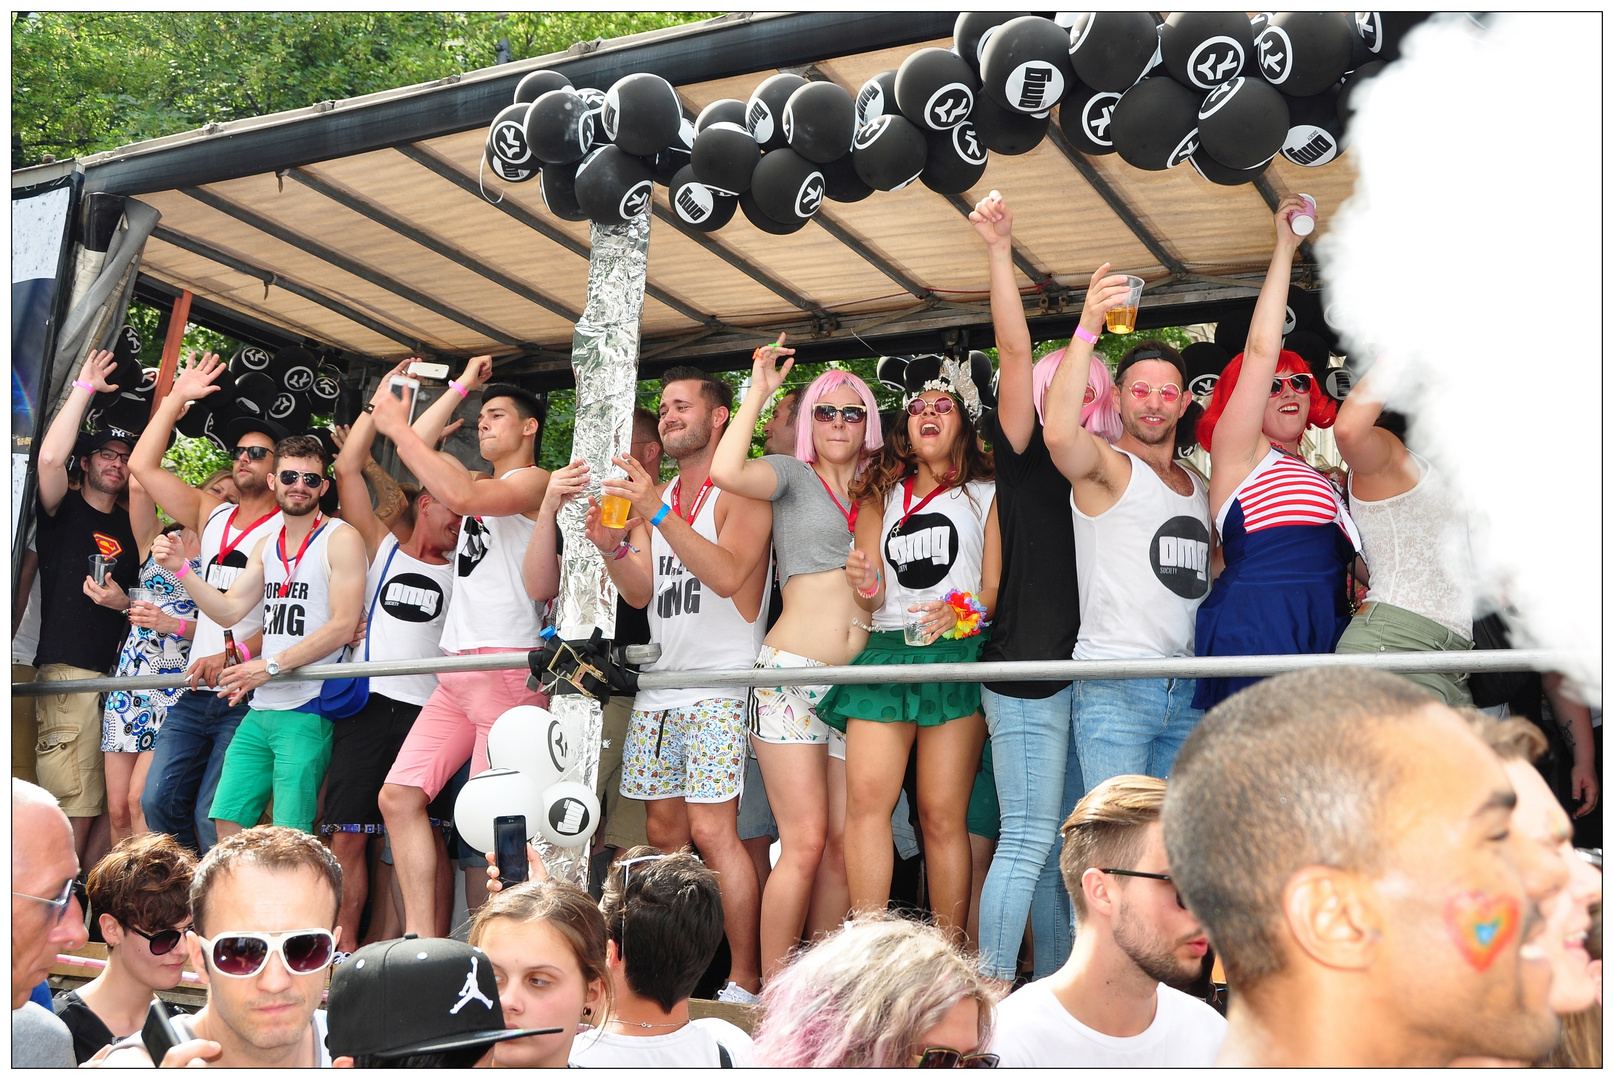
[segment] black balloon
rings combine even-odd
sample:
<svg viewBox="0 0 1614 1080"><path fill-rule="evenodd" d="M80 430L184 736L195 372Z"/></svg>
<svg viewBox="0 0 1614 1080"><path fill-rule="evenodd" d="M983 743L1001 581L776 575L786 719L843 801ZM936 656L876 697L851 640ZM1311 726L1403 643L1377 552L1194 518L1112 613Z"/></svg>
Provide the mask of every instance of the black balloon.
<svg viewBox="0 0 1614 1080"><path fill-rule="evenodd" d="M741 211L750 222L765 232L777 235L787 235L798 231L805 226L807 219L799 219L791 224L775 220L761 210L751 192L747 190L738 197L738 204Z"/></svg>
<svg viewBox="0 0 1614 1080"><path fill-rule="evenodd" d="M758 207L771 219L784 223L807 220L816 213L824 197L825 181L822 172L814 164L787 147L765 153L753 173L750 191Z"/></svg>
<svg viewBox="0 0 1614 1080"><path fill-rule="evenodd" d="M833 201L844 203L858 202L873 194L874 189L863 181L857 173L852 156L848 155L819 167L825 176L825 197Z"/></svg>
<svg viewBox="0 0 1614 1080"><path fill-rule="evenodd" d="M544 93L554 89L569 88L573 85L566 76L553 69L538 69L524 76L518 85L514 98L515 103L529 103L534 101Z"/></svg>
<svg viewBox="0 0 1614 1080"><path fill-rule="evenodd" d="M720 195L694 178L692 166L684 166L674 177L669 187L669 202L675 214L685 225L698 231L709 232L722 228L732 219L737 207L737 200L734 196Z"/></svg>
<svg viewBox="0 0 1614 1080"><path fill-rule="evenodd" d="M1184 162L1198 146L1197 124L1200 96L1168 76L1152 76L1145 79L1122 95L1113 112L1113 141L1122 158L1137 168L1154 171L1164 170Z"/></svg>
<svg viewBox="0 0 1614 1080"><path fill-rule="evenodd" d="M727 122L745 128L746 103L737 99L726 98L714 101L701 110L694 123L697 135L712 123Z"/></svg>
<svg viewBox="0 0 1614 1080"><path fill-rule="evenodd" d="M1210 182L1224 186L1236 186L1249 183L1265 173L1270 164L1270 159L1251 169L1231 169L1221 164L1204 151L1202 146L1191 153L1189 159L1190 164L1199 175Z"/></svg>
<svg viewBox="0 0 1614 1080"><path fill-rule="evenodd" d="M577 163L544 165L540 175L540 189L545 205L552 214L564 220L573 221L583 221L589 218L578 202L575 189L577 168Z"/></svg>
<svg viewBox="0 0 1614 1080"><path fill-rule="evenodd" d="M594 150L578 167L575 184L578 203L591 220L603 224L619 224L648 211L652 197L653 175L650 167L642 158L628 153L618 146L610 145Z"/></svg>
<svg viewBox="0 0 1614 1080"><path fill-rule="evenodd" d="M1060 101L1074 77L1069 56L1070 36L1052 20L1026 15L1003 24L987 42L982 52L982 87L1000 105L1018 112L1033 114L1045 113Z"/></svg>
<svg viewBox="0 0 1614 1080"><path fill-rule="evenodd" d="M676 91L666 79L647 73L634 73L619 79L607 92L601 119L604 135L627 153L640 156L652 156L676 141L682 119L682 106Z"/></svg>
<svg viewBox="0 0 1614 1080"><path fill-rule="evenodd" d="M1194 342L1182 349L1181 354L1188 369L1188 391L1196 396L1209 396L1214 390L1215 384L1232 357L1226 349L1213 342Z"/></svg>
<svg viewBox="0 0 1614 1080"><path fill-rule="evenodd" d="M1340 89L1332 87L1322 93L1308 98L1293 98L1288 100L1290 126L1281 150L1284 157L1295 164L1314 167L1331 163L1345 148L1344 127L1339 118Z"/></svg>
<svg viewBox="0 0 1614 1080"><path fill-rule="evenodd" d="M1244 73L1255 52L1251 25L1247 16L1240 12L1172 12L1160 29L1162 65L1165 71L1187 88L1204 93Z"/></svg>
<svg viewBox="0 0 1614 1080"><path fill-rule="evenodd" d="M1015 18L1026 16L1030 12L963 12L956 18L953 35L954 50L967 63L978 78L981 70L981 52L985 41L996 28Z"/></svg>
<svg viewBox="0 0 1614 1080"><path fill-rule="evenodd" d="M858 127L868 124L880 115L900 115L895 92L896 70L879 72L867 80L859 90L855 100Z"/></svg>
<svg viewBox="0 0 1614 1080"><path fill-rule="evenodd" d="M1235 357L1244 351L1249 332L1254 305L1254 300L1244 300L1236 303L1223 311L1217 323L1214 338L1215 343L1225 349L1231 357Z"/></svg>
<svg viewBox="0 0 1614 1080"><path fill-rule="evenodd" d="M681 121L677 137L672 144L658 152L654 157L652 166L656 182L669 187L673 178L679 170L690 164L695 133L694 123L686 118Z"/></svg>
<svg viewBox="0 0 1614 1080"><path fill-rule="evenodd" d="M845 89L832 82L810 82L795 91L787 101L782 118L789 147L810 162L823 164L848 155L857 125L854 99Z"/></svg>
<svg viewBox="0 0 1614 1080"><path fill-rule="evenodd" d="M1342 85L1337 103L1337 114L1343 130L1347 131L1354 111L1352 100L1359 87L1382 72L1386 66L1385 61L1374 61L1363 65L1348 75Z"/></svg>
<svg viewBox="0 0 1614 1080"><path fill-rule="evenodd" d="M1121 97L1119 92L1097 91L1077 81L1068 91L1059 108L1059 125L1066 137L1083 153L1096 156L1114 153L1113 112Z"/></svg>
<svg viewBox="0 0 1614 1080"><path fill-rule="evenodd" d="M1269 161L1283 145L1290 128L1289 109L1283 95L1259 78L1241 76L1216 88L1206 97L1199 110L1198 121L1200 146L1209 156L1228 168L1242 170L1255 168Z"/></svg>
<svg viewBox="0 0 1614 1080"><path fill-rule="evenodd" d="M864 182L877 190L890 191L899 189L918 177L925 165L927 146L924 133L904 117L885 115L860 128L855 140L852 157L857 174Z"/></svg>
<svg viewBox="0 0 1614 1080"><path fill-rule="evenodd" d="M760 151L756 142L746 129L725 121L712 123L697 135L691 158L695 178L723 194L737 194L749 188L752 174L760 157Z"/></svg>
<svg viewBox="0 0 1614 1080"><path fill-rule="evenodd" d="M923 130L932 131L947 130L966 119L972 107L977 83L975 75L961 57L949 50L931 47L918 50L908 56L898 68L895 80L896 100L902 115Z"/></svg>
<svg viewBox="0 0 1614 1080"><path fill-rule="evenodd" d="M926 133L927 154L925 167L920 176L921 182L930 189L944 195L961 194L979 182L986 168L988 155L972 123L965 121L949 131Z"/></svg>
<svg viewBox="0 0 1614 1080"><path fill-rule="evenodd" d="M525 119L525 136L529 148L540 164L579 162L590 150L594 137L594 119L585 100L571 88L558 88L544 93L531 104Z"/></svg>
<svg viewBox="0 0 1614 1080"><path fill-rule="evenodd" d="M783 111L791 95L808 82L800 76L787 73L779 73L763 81L753 93L746 106L746 127L762 150L767 151L785 147L787 143L782 122Z"/></svg>
<svg viewBox="0 0 1614 1080"><path fill-rule="evenodd" d="M1007 155L1021 155L1033 149L1046 137L1050 117L1026 114L1002 108L987 94L978 94L969 118L983 146L990 152Z"/></svg>
<svg viewBox="0 0 1614 1080"><path fill-rule="evenodd" d="M513 183L529 180L536 176L540 163L531 152L525 133L525 117L531 105L525 103L509 105L499 113L491 124L485 144L485 158L489 167L499 179Z"/></svg>
<svg viewBox="0 0 1614 1080"><path fill-rule="evenodd" d="M1147 12L1078 12L1069 32L1071 65L1076 78L1094 90L1122 93L1141 79L1159 54L1160 38L1155 19Z"/></svg>
<svg viewBox="0 0 1614 1080"><path fill-rule="evenodd" d="M1298 97L1312 96L1337 83L1351 66L1353 45L1358 36L1352 17L1342 12L1309 12L1281 12L1273 17L1256 42L1260 75L1287 95Z"/></svg>

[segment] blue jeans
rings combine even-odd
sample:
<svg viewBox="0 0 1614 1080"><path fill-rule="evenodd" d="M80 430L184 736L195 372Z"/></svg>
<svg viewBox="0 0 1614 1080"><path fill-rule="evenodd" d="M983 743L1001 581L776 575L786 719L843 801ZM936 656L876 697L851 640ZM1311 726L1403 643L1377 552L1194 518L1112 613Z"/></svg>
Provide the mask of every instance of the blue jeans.
<svg viewBox="0 0 1614 1080"><path fill-rule="evenodd" d="M153 756L141 802L147 825L154 832L166 833L204 855L217 841L216 827L207 814L212 805L228 747L237 727L250 708L245 702L233 707L216 694L186 691L168 708L153 747Z"/></svg>
<svg viewBox="0 0 1614 1080"><path fill-rule="evenodd" d="M982 687L982 701L992 747L1001 821L999 839L981 897L979 970L985 975L1006 981L1015 979L1018 953L1029 913L1032 921L1037 979L1051 974L1063 964L1071 949L1071 909L1058 868L1060 825L1083 791L1081 762L1067 751L1071 744L1073 690L1068 685L1049 698L1024 699L1000 695Z"/></svg>
<svg viewBox="0 0 1614 1080"><path fill-rule="evenodd" d="M1084 794L1111 777L1132 774L1166 778L1180 748L1203 714L1191 706L1196 682L1190 679L1079 680L1075 685L1073 754L1082 762Z"/></svg>

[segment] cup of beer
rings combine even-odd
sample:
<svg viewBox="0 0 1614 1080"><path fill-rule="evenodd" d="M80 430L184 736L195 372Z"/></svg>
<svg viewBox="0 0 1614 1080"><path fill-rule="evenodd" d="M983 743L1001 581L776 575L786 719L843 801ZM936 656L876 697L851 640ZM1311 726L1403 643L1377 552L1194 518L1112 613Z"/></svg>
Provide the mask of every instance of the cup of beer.
<svg viewBox="0 0 1614 1080"><path fill-rule="evenodd" d="M631 505L628 499L619 496L603 495L600 501L600 519L603 527L616 529L625 527L628 521Z"/></svg>
<svg viewBox="0 0 1614 1080"><path fill-rule="evenodd" d="M906 644L910 646L924 646L930 644L931 636L925 625L926 612L906 611L904 615L904 639Z"/></svg>
<svg viewBox="0 0 1614 1080"><path fill-rule="evenodd" d="M1144 283L1142 278L1128 275L1126 279L1130 291L1126 302L1106 312L1106 329L1113 334L1131 334L1135 329Z"/></svg>

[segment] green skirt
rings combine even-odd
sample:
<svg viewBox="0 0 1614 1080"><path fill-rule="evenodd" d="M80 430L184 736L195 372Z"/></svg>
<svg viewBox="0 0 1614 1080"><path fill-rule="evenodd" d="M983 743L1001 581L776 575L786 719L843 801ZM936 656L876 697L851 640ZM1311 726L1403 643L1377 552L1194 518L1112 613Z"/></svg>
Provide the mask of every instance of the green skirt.
<svg viewBox="0 0 1614 1080"><path fill-rule="evenodd" d="M828 725L844 733L849 719L936 726L981 711L980 685L976 682L941 683L846 684L834 686L817 708L818 716ZM959 640L942 639L927 646L907 646L901 630L872 633L864 650L850 662L853 666L977 661L985 641L985 633Z"/></svg>

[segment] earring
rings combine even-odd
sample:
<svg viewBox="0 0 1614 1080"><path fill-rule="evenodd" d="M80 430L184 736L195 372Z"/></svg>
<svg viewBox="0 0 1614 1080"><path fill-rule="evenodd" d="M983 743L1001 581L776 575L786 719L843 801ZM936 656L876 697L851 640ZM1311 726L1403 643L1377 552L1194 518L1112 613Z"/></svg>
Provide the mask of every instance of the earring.
<svg viewBox="0 0 1614 1080"><path fill-rule="evenodd" d="M586 1019L592 1017L592 1007L585 1006L583 1013L583 1017Z"/></svg>

